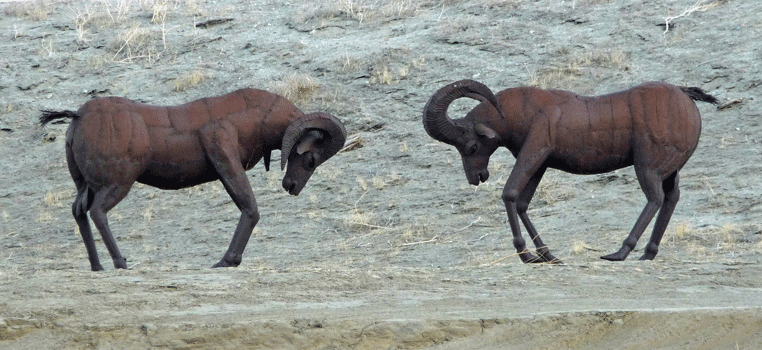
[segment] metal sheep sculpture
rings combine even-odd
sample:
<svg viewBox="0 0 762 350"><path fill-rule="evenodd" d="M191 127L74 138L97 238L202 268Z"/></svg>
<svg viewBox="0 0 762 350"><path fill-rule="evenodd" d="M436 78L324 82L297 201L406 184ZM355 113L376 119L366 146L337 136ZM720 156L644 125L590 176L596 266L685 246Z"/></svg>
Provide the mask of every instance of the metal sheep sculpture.
<svg viewBox="0 0 762 350"><path fill-rule="evenodd" d="M135 181L162 189L179 189L219 180L242 213L227 252L213 267L232 267L240 265L246 244L259 218L257 203L245 173L262 159L268 171L272 149L281 149L281 169L289 164L281 185L292 195L299 195L316 167L337 153L345 144L346 132L339 119L324 113L304 114L285 98L263 90L241 89L222 96L199 99L179 106L152 106L117 97L98 98L87 102L76 112L43 111L40 121L42 126L56 119L72 118L66 137L66 155L69 171L77 189L77 195L71 209L86 247L92 271L102 271L87 215L88 211L102 237L116 268L127 268L126 260L120 252L108 224L106 213L126 196Z"/></svg>
<svg viewBox="0 0 762 350"><path fill-rule="evenodd" d="M679 87L664 83L652 82L607 95L588 97L562 90L544 90L528 87L506 89L494 95L487 86L472 80L462 80L443 87L430 98L423 111L423 126L432 138L456 147L460 154L468 182L475 186L489 178L487 167L490 155L500 146L508 148L516 160L502 194L513 236L513 244L523 263L558 262L540 238L527 214L527 208L547 167L575 174L600 174L633 165L638 180L648 202L618 252L601 257L611 261L623 261L634 248L639 238L658 211L651 237L640 260L653 260L658 251L658 247L679 198L678 173L697 147L701 128L700 114L694 100L716 104L717 100L698 88ZM452 120L447 114L448 105L460 97L468 97L482 101L463 118ZM527 250L518 220L522 222L537 250L537 256Z"/></svg>

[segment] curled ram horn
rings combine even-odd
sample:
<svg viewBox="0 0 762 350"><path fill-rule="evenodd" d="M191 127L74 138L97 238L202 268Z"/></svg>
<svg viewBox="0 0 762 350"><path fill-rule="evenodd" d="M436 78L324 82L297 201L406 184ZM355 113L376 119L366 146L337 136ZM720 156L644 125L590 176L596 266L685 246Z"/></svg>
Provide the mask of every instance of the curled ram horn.
<svg viewBox="0 0 762 350"><path fill-rule="evenodd" d="M285 169L286 164L291 151L301 137L309 130L319 130L327 134L329 139L325 145L321 150L322 155L321 159L325 160L336 154L344 145L347 136L346 131L341 121L335 117L327 113L318 112L305 115L291 122L285 131L282 142L281 153L281 170Z"/></svg>
<svg viewBox="0 0 762 350"><path fill-rule="evenodd" d="M455 100L462 97L467 97L492 104L498 111L501 117L505 119L502 109L495 96L487 86L474 80L462 80L450 84L437 91L430 99L425 106L423 112L423 122L426 132L433 138L442 142L449 143L458 138L464 132L447 114L447 110L450 104Z"/></svg>

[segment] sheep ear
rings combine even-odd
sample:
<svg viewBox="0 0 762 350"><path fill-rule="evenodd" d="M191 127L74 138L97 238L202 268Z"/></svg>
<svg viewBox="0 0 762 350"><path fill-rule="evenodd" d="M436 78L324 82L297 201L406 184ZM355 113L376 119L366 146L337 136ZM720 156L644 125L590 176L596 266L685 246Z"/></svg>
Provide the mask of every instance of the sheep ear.
<svg viewBox="0 0 762 350"><path fill-rule="evenodd" d="M308 131L304 133L300 141L296 146L296 151L297 155L301 155L308 151L314 151L317 146L325 137L322 131L315 129Z"/></svg>
<svg viewBox="0 0 762 350"><path fill-rule="evenodd" d="M297 145L297 147L296 151L298 155L302 155L304 153L308 151L312 148L312 140L304 140Z"/></svg>
<svg viewBox="0 0 762 350"><path fill-rule="evenodd" d="M492 129L483 124L479 123L480 124L476 124L474 128L477 135L480 136L485 137L488 139L493 139L497 137L497 133Z"/></svg>

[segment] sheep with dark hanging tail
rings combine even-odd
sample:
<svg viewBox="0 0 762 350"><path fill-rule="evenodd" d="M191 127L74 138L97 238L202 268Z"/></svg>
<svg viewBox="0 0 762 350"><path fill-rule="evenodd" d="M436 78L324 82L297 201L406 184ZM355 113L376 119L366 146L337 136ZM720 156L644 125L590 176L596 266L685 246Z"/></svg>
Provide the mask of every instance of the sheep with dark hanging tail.
<svg viewBox="0 0 762 350"><path fill-rule="evenodd" d="M108 97L89 100L77 111L44 111L39 122L43 125L58 119L71 119L66 138L66 157L70 173L77 189L77 195L71 209L86 247L92 271L102 270L88 218L88 213L101 235L116 268L127 268L126 260L120 252L108 224L106 214L125 197L135 181L163 189L180 189L219 179L233 201L242 212L228 250L214 267L238 266L252 231L260 217L256 201L245 172L262 160L269 171L271 151L281 149L281 169L289 164L281 185L292 195L298 195L318 166L337 153L344 146L346 131L340 120L326 113L304 114L285 98L262 90L242 89L225 95L201 99L177 106L152 106L117 97Z"/></svg>

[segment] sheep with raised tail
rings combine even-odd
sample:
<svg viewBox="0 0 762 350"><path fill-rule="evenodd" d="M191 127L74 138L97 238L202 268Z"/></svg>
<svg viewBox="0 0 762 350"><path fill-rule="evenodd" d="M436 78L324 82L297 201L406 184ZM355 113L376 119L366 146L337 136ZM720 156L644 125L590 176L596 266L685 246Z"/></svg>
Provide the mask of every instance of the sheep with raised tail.
<svg viewBox="0 0 762 350"><path fill-rule="evenodd" d="M547 167L577 174L599 174L634 165L635 173L648 202L618 252L601 257L606 260L621 261L627 257L654 216L658 213L652 233L641 260L653 260L657 253L659 245L679 198L678 173L696 149L701 129L700 114L694 100L716 104L717 100L698 88L686 88L658 82L645 83L624 91L593 97L581 96L571 92L524 87L507 89L495 94L487 86L472 80L462 80L443 87L430 98L423 111L423 122L426 132L434 139L455 146L460 153L468 182L475 186L489 178L487 167L489 158L498 147L507 147L517 159L502 193L513 237L513 244L523 263L544 262L559 262L540 238L527 214L527 208ZM448 105L462 96L482 101L463 118L452 120L447 114ZM520 219L537 249L538 257L528 251L520 227Z"/></svg>
<svg viewBox="0 0 762 350"><path fill-rule="evenodd" d="M45 111L39 121L43 125L57 119L72 118L66 137L66 156L69 170L77 189L77 195L71 209L86 247L92 271L102 271L87 215L87 211L101 235L116 268L127 268L126 260L120 252L109 227L106 214L124 198L135 181L163 189L180 189L219 179L242 213L227 252L213 267L238 266L252 231L259 220L257 203L245 172L263 159L267 171L272 150L281 149L281 169L289 164L281 185L292 195L298 195L316 168L339 151L345 143L346 132L340 120L326 113L304 114L285 98L262 90L242 89L221 96L204 98L177 106L152 106L117 97L98 98L86 102L77 112L65 111L61 112Z"/></svg>

